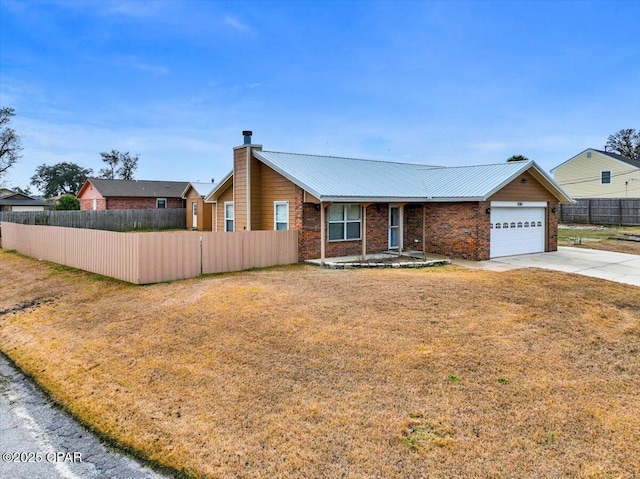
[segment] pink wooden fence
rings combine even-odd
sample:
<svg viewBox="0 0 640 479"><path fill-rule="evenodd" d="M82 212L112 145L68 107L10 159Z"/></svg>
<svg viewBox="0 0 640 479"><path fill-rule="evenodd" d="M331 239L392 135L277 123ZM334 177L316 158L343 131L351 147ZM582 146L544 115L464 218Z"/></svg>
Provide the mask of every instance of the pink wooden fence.
<svg viewBox="0 0 640 479"><path fill-rule="evenodd" d="M9 250L15 250L28 256L57 263L138 284L144 284L195 277L201 274L228 272L277 265L298 263L297 231L212 232L193 232L189 231L138 233L121 233L108 231L46 226L35 226L1 222L2 248Z"/></svg>

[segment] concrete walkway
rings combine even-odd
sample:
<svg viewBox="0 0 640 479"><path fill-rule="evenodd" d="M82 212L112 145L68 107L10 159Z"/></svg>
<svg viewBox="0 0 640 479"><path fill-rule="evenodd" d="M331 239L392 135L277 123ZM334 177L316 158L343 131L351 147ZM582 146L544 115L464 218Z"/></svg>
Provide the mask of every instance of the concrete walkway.
<svg viewBox="0 0 640 479"><path fill-rule="evenodd" d="M1 353L0 356L0 479L111 479L160 479L172 477L168 475L161 475L142 465L122 453L111 450L96 437L67 414L52 405L48 399L20 372L13 367Z"/></svg>
<svg viewBox="0 0 640 479"><path fill-rule="evenodd" d="M498 258L486 261L476 262L460 260L453 260L453 263L468 267L494 271L504 271L521 268L534 267L584 275L636 286L640 286L640 255L629 254L589 249L581 248L559 247L557 252L531 254Z"/></svg>

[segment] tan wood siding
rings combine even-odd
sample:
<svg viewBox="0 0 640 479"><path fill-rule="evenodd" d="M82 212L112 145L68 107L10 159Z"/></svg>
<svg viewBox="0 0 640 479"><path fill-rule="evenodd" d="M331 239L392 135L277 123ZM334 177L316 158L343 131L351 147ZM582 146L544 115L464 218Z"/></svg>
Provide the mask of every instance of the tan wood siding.
<svg viewBox="0 0 640 479"><path fill-rule="evenodd" d="M262 188L262 179L261 177L263 168L263 164L258 160L252 156L250 164L250 170L251 180L250 184L251 190L251 226L252 230L259 230L266 229L262 227L262 221L261 212L259 206L261 202Z"/></svg>
<svg viewBox="0 0 640 479"><path fill-rule="evenodd" d="M263 164L261 167L261 191L258 202L253 205L254 209L259 211L260 221L260 225L259 229L266 230L274 230L274 202L279 201L285 201L289 202L289 229L296 229L295 207L298 191L296 185L269 167Z"/></svg>
<svg viewBox="0 0 640 479"><path fill-rule="evenodd" d="M235 218L235 231L242 231L247 229L247 156L247 147L243 148L234 149L233 195Z"/></svg>
<svg viewBox="0 0 640 479"><path fill-rule="evenodd" d="M225 221L224 202L233 202L233 183L230 183L226 190L223 191L218 197L216 206L217 218L217 227L216 231L223 232L225 231L224 226Z"/></svg>
<svg viewBox="0 0 640 479"><path fill-rule="evenodd" d="M557 199L528 172L524 172L489 198L489 201L554 201ZM521 182L524 178L526 182Z"/></svg>

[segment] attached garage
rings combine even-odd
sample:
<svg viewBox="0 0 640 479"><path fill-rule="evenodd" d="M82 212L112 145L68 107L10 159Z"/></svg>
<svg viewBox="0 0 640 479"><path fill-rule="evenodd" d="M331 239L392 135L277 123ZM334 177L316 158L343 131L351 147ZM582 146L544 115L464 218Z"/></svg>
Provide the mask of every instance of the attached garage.
<svg viewBox="0 0 640 479"><path fill-rule="evenodd" d="M546 203L542 202L492 202L490 220L490 258L523 254L545 252L546 224Z"/></svg>
<svg viewBox="0 0 640 479"><path fill-rule="evenodd" d="M13 206L11 211L16 212L21 212L40 211L44 211L46 207L42 206Z"/></svg>

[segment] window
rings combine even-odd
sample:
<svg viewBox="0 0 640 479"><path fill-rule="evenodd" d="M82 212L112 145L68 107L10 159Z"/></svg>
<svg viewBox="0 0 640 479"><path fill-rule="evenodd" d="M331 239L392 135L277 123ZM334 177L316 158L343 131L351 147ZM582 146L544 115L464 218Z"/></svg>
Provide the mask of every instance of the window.
<svg viewBox="0 0 640 479"><path fill-rule="evenodd" d="M275 201L274 204L274 230L289 230L289 203L285 201Z"/></svg>
<svg viewBox="0 0 640 479"><path fill-rule="evenodd" d="M224 216L225 222L224 231L229 232L234 231L234 206L233 202L224 202Z"/></svg>
<svg viewBox="0 0 640 479"><path fill-rule="evenodd" d="M158 198L156 201L156 208L158 208L162 209L166 208L166 199L164 198Z"/></svg>
<svg viewBox="0 0 640 479"><path fill-rule="evenodd" d="M344 205L331 205L329 208L329 241L334 241L357 240L361 239L361 207L357 204L346 204Z"/></svg>
<svg viewBox="0 0 640 479"><path fill-rule="evenodd" d="M611 171L602 171L601 174L601 184L610 184L611 182Z"/></svg>

